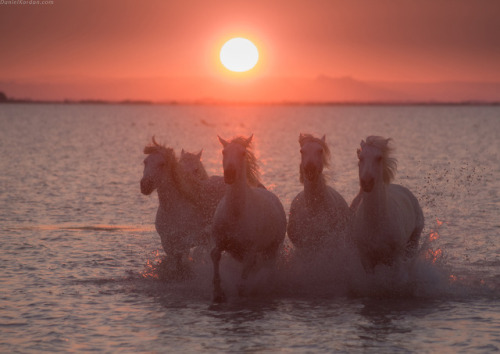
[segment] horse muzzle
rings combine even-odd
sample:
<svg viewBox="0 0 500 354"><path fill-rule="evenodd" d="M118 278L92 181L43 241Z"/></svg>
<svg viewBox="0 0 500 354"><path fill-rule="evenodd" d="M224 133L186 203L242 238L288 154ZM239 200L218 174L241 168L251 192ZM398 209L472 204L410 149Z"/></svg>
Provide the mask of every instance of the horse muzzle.
<svg viewBox="0 0 500 354"><path fill-rule="evenodd" d="M375 182L374 178L367 178L365 179L360 179L360 185L361 189L365 192L370 193L373 189Z"/></svg>
<svg viewBox="0 0 500 354"><path fill-rule="evenodd" d="M303 168L303 172L306 179L310 181L314 181L320 173L321 173L316 166L309 164L308 164L304 167Z"/></svg>
<svg viewBox="0 0 500 354"><path fill-rule="evenodd" d="M149 195L153 192L154 188L154 185L152 180L147 178L143 178L140 182L141 193L145 195Z"/></svg>
<svg viewBox="0 0 500 354"><path fill-rule="evenodd" d="M236 180L236 170L233 168L228 168L224 170L224 182L227 184L233 184Z"/></svg>

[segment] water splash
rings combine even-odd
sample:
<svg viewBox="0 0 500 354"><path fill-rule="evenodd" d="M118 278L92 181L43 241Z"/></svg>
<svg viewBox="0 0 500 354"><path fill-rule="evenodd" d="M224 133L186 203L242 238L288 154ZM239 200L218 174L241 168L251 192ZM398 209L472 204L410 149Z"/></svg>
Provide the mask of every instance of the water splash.
<svg viewBox="0 0 500 354"><path fill-rule="evenodd" d="M302 254L286 239L282 247L274 269L263 268L247 280L245 297L258 298L292 298L296 297L315 298L349 297L396 298L454 298L466 297L472 294L484 293L485 288L489 294L496 288L494 284L472 274L461 274L449 264L447 252L442 245L442 231L449 222L436 217L434 224L422 238L419 250L414 258L403 261L396 266L378 265L371 274L364 271L355 247L348 242L339 242L335 247L311 256ZM144 279L159 281L199 292L201 296L210 296L212 289L211 281L212 267L208 249L193 248L187 261L190 272L183 274L176 273L172 264L159 250L152 251L146 262L140 277ZM238 288L241 283L241 264L224 253L221 262L221 277L229 299L233 301L240 297Z"/></svg>
<svg viewBox="0 0 500 354"><path fill-rule="evenodd" d="M158 249L150 253L153 255L153 259L148 258L145 263L143 271L141 272L141 276L146 279L153 279L157 280L160 279L160 275L159 268L160 270L160 265L162 262L162 258Z"/></svg>

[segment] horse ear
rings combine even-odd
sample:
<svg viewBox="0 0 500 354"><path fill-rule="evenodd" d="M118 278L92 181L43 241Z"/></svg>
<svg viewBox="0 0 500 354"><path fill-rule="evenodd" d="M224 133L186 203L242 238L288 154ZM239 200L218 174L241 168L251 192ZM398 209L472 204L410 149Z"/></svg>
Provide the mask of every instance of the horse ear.
<svg viewBox="0 0 500 354"><path fill-rule="evenodd" d="M304 134L300 133L299 136L299 137L298 141L300 146L302 147L303 144Z"/></svg>
<svg viewBox="0 0 500 354"><path fill-rule="evenodd" d="M181 150L181 157L185 155L185 152L183 148Z"/></svg>
<svg viewBox="0 0 500 354"><path fill-rule="evenodd" d="M325 133L321 139L323 142L324 144L326 141L326 135Z"/></svg>
<svg viewBox="0 0 500 354"><path fill-rule="evenodd" d="M222 139L219 135L218 137L218 138L223 147L225 147L229 144L226 140Z"/></svg>
<svg viewBox="0 0 500 354"><path fill-rule="evenodd" d="M247 139L246 140L245 145L248 147L250 144L253 138L253 134Z"/></svg>
<svg viewBox="0 0 500 354"><path fill-rule="evenodd" d="M364 147L366 144L364 140L362 140L360 144L361 148L365 148Z"/></svg>
<svg viewBox="0 0 500 354"><path fill-rule="evenodd" d="M201 149L199 153L196 155L198 159L202 160L201 159L202 154L203 150L203 149Z"/></svg>

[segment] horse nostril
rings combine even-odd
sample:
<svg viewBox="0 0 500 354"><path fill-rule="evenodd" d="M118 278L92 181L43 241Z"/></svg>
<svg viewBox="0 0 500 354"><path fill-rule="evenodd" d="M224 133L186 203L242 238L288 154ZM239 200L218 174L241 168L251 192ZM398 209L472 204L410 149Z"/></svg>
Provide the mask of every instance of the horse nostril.
<svg viewBox="0 0 500 354"><path fill-rule="evenodd" d="M305 165L303 169L305 174L306 178L310 180L314 179L314 178L317 174L317 170L316 166L310 163L309 163Z"/></svg>
<svg viewBox="0 0 500 354"><path fill-rule="evenodd" d="M226 184L233 184L236 178L236 170L233 168L228 168L224 170L224 180Z"/></svg>
<svg viewBox="0 0 500 354"><path fill-rule="evenodd" d="M362 190L369 193L370 192L371 192L374 186L374 179L372 178L368 178L364 179L360 179L360 182Z"/></svg>

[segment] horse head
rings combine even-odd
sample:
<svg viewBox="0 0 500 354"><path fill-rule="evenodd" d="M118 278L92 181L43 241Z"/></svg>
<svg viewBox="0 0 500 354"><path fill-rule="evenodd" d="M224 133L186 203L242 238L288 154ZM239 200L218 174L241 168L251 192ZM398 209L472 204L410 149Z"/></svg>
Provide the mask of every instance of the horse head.
<svg viewBox="0 0 500 354"><path fill-rule="evenodd" d="M153 136L153 143L144 147L144 154L149 155L144 160L144 167L143 176L140 183L141 193L147 195L151 194L156 189L157 189L161 182L163 177L172 163L175 161L175 156L173 150L165 147L157 143Z"/></svg>
<svg viewBox="0 0 500 354"><path fill-rule="evenodd" d="M203 150L196 154L192 153L186 152L182 148L179 161L179 165L181 169L189 175L191 175L200 180L208 179L208 175L201 161L201 157Z"/></svg>
<svg viewBox="0 0 500 354"><path fill-rule="evenodd" d="M300 178L301 182L304 182L304 177L310 181L315 181L322 175L324 167L328 167L329 164L330 152L326 143L326 139L325 135L320 139L308 134L300 134L299 139L301 157L300 172Z"/></svg>
<svg viewBox="0 0 500 354"><path fill-rule="evenodd" d="M393 149L389 145L390 139L386 139L376 136L370 136L365 140L361 140L360 149L357 150L360 186L363 191L369 193L373 190L374 186L383 183L389 184L394 177L397 165L397 160L389 156Z"/></svg>
<svg viewBox="0 0 500 354"><path fill-rule="evenodd" d="M253 135L248 138L238 137L229 142L218 136L219 140L223 147L223 161L224 179L225 183L230 185L242 178L246 178L247 150L250 146L253 136Z"/></svg>

